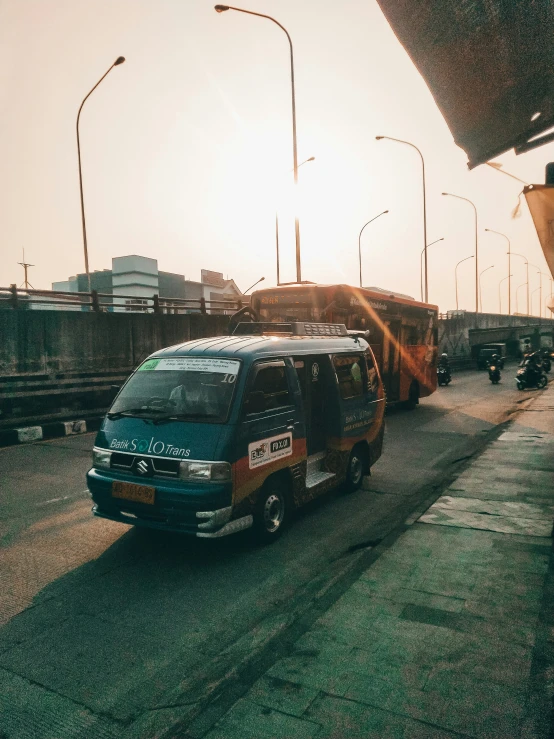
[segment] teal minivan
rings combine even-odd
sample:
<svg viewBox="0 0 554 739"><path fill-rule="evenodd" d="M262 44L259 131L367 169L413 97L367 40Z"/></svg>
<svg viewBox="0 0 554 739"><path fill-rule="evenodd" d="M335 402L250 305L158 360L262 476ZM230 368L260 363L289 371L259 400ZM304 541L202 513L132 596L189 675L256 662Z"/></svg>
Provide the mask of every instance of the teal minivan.
<svg viewBox="0 0 554 739"><path fill-rule="evenodd" d="M179 532L205 538L219 537L250 528L259 540L270 541L279 535L294 508L341 484L354 491L381 454L384 428L384 391L371 348L360 333L347 331L344 325L311 323L274 324L240 323L232 336L199 339L158 351L143 362L121 388L99 430L93 451L93 465L86 477L93 502L93 515L125 523Z"/></svg>

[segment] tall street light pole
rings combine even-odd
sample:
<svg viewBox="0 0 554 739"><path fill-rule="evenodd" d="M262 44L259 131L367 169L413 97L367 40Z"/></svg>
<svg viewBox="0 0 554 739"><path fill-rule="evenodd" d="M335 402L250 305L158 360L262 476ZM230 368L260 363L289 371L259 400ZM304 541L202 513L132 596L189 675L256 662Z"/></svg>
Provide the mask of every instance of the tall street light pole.
<svg viewBox="0 0 554 739"><path fill-rule="evenodd" d="M536 272L539 276L541 273L540 268L536 265L532 263L529 263L531 267L535 268L538 271ZM531 293L531 310L532 308L532 296L536 290ZM540 278L540 285L542 288L542 278Z"/></svg>
<svg viewBox="0 0 554 739"><path fill-rule="evenodd" d="M479 275L479 289L480 307L482 313L483 311L482 299L481 282L481 277L485 272L494 267L494 265L492 265L481 271Z"/></svg>
<svg viewBox="0 0 554 739"><path fill-rule="evenodd" d="M293 147L293 168L295 185L297 185L298 179L297 146L296 115L295 88L293 49L291 37L285 27L274 18L268 15L231 6L217 4L213 8L219 13L224 12L228 10L232 10L270 20L282 29L286 35L289 43L290 51L291 86L292 96L292 125ZM296 253L296 263L297 283L301 283L301 262L300 241L299 220L298 213L295 211L295 231Z"/></svg>
<svg viewBox="0 0 554 739"><path fill-rule="evenodd" d="M362 270L361 247L361 237L364 230L368 225L381 216L388 213L390 211L385 210L370 220L364 225L360 231L359 236L359 277L360 287L363 287L362 282Z"/></svg>
<svg viewBox="0 0 554 739"><path fill-rule="evenodd" d="M426 206L426 192L425 169L425 165L423 155L419 148L410 142L386 136L376 136L376 140L387 140L407 145L411 147L417 151L421 159L422 168L423 202L423 241L424 261L425 283L425 302L428 303L428 279L427 242Z"/></svg>
<svg viewBox="0 0 554 739"><path fill-rule="evenodd" d="M529 310L530 306L529 305L529 263L527 259L524 255L517 253L511 252L512 255L519 256L525 260L526 266L526 280L527 290L527 312L526 310L527 315L530 315Z"/></svg>
<svg viewBox="0 0 554 739"><path fill-rule="evenodd" d="M420 256L420 292L421 300L423 303L423 255L430 246L444 240L444 236L426 245L426 248L422 249Z"/></svg>
<svg viewBox="0 0 554 739"><path fill-rule="evenodd" d="M542 308L543 304L542 297L542 276L544 276L548 278L549 279L553 279L548 274L540 272L540 305L541 303L540 317L542 317ZM545 313L545 318L546 316L546 311Z"/></svg>
<svg viewBox="0 0 554 739"><path fill-rule="evenodd" d="M455 283L456 305L456 309L457 311L459 307L458 302L458 288L457 271L458 267L461 263L466 261L472 258L474 258L474 254L461 260L456 264L455 269Z"/></svg>
<svg viewBox="0 0 554 739"><path fill-rule="evenodd" d="M512 275L508 275L500 280L499 283L499 312L501 315L501 287L502 283L506 280L509 280Z"/></svg>
<svg viewBox="0 0 554 739"><path fill-rule="evenodd" d="M91 293L91 283L89 267L88 252L85 216L83 190L81 156L79 126L81 112L84 104L88 98L100 84L114 67L122 64L125 60L124 56L119 56L106 72L89 92L83 100L79 108L76 123L77 146L78 152L78 166L79 174L80 196L82 224L83 238L85 269L87 277L88 288L88 292Z"/></svg>
<svg viewBox="0 0 554 739"><path fill-rule="evenodd" d="M277 285L280 285L280 273L279 250L279 233L278 212L276 211L275 223L276 227L276 263L277 281ZM304 161L299 165L298 164L298 169L307 163L315 160L314 155Z"/></svg>
<svg viewBox="0 0 554 739"><path fill-rule="evenodd" d="M540 291L540 287L539 287L532 291L531 296L531 305L532 307L533 300L533 296L539 289Z"/></svg>
<svg viewBox="0 0 554 739"><path fill-rule="evenodd" d="M515 292L516 302L516 313L519 313L518 306L518 292L521 287L527 286L528 289L528 282L524 283L523 283L517 287ZM527 315L529 315L528 311L527 310Z"/></svg>
<svg viewBox="0 0 554 739"><path fill-rule="evenodd" d="M500 232L490 229L486 228L484 231L494 233L501 236L507 240L508 244L508 306L508 315L511 315L511 243L509 238L504 234Z"/></svg>
<svg viewBox="0 0 554 739"><path fill-rule="evenodd" d="M475 218L475 255L474 253L475 261L475 299L476 313L480 312L479 311L478 270L478 223L477 210L475 204L470 200L461 196L450 193L443 192L442 196L450 196L468 202L473 207Z"/></svg>

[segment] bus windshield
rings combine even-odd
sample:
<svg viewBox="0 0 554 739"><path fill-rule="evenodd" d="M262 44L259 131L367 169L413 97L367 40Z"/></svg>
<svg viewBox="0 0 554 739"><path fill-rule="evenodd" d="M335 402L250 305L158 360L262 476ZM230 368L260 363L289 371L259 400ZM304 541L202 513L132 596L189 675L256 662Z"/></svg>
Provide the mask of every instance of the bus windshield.
<svg viewBox="0 0 554 739"><path fill-rule="evenodd" d="M224 423L227 419L240 366L240 361L205 357L192 357L183 356L146 360L126 383L108 412L108 418L113 419L125 416L132 416L152 419L158 422L169 420L190 420L214 423Z"/></svg>

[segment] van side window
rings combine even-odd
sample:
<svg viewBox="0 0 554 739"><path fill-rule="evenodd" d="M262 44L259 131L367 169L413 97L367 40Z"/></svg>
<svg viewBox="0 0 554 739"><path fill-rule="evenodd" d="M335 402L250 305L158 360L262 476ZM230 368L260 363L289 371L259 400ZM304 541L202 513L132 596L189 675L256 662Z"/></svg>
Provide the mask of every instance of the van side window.
<svg viewBox="0 0 554 739"><path fill-rule="evenodd" d="M367 366L367 391L375 395L378 391L379 383L378 373L375 364L373 355L371 351L367 350L365 353L365 357Z"/></svg>
<svg viewBox="0 0 554 739"><path fill-rule="evenodd" d="M258 369L253 382L250 388L250 394L256 393L260 399L263 393L263 404L254 412L261 412L291 405L294 403L289 391L285 367L284 365L273 365L262 367ZM247 414L253 411L249 408L250 403L247 398L246 409Z"/></svg>
<svg viewBox="0 0 554 739"><path fill-rule="evenodd" d="M334 366L338 381L340 394L342 399L347 399L361 396L363 393L363 372L362 368L364 363L362 355L335 355L333 359Z"/></svg>

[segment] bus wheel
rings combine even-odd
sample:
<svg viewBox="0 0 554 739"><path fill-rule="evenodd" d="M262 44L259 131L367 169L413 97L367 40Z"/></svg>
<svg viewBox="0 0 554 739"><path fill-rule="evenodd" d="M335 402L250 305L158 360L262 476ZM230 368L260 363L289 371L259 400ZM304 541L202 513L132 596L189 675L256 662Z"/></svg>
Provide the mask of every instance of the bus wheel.
<svg viewBox="0 0 554 739"><path fill-rule="evenodd" d="M366 464L366 453L362 446L358 445L353 448L348 462L347 473L345 484L345 489L348 493L353 492L359 489L362 483L364 471Z"/></svg>
<svg viewBox="0 0 554 739"><path fill-rule="evenodd" d="M286 496L282 484L276 479L269 479L260 492L256 504L252 532L255 539L262 544L270 543L279 537L288 517L288 509Z"/></svg>
<svg viewBox="0 0 554 739"><path fill-rule="evenodd" d="M408 400L403 403L403 407L408 410L414 410L419 402L419 387L417 383L413 383L410 387L409 393Z"/></svg>

